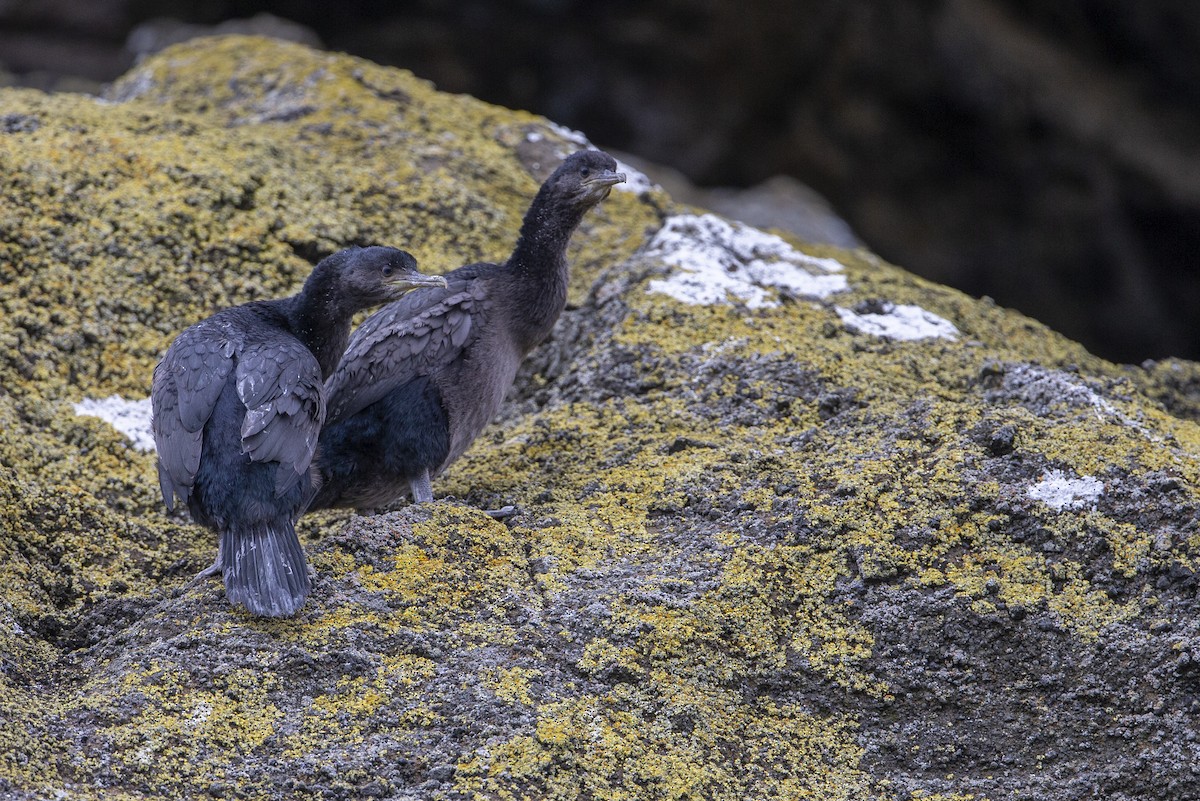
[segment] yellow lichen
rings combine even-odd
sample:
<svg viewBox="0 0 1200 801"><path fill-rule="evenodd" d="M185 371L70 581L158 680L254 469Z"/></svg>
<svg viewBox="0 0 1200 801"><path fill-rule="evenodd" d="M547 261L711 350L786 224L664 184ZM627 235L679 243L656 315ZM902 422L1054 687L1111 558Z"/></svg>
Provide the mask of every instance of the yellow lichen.
<svg viewBox="0 0 1200 801"><path fill-rule="evenodd" d="M864 771L856 699L888 700L890 689L871 668L876 636L838 588L864 581L886 591L949 589L965 615L1042 608L1082 643L1159 605L1154 590L1116 598L1082 566L1073 544L1101 543L1097 564L1131 583L1169 562L1200 563L1200 534L1153 531L1099 508L1049 512L988 470L976 429L1010 423L1018 432L1013 461L1101 477L1157 471L1178 478L1180 503L1193 503L1200 480L1200 430L1144 401L1173 375L1110 366L1031 320L913 277L863 252L796 246L843 262L852 290L826 302L792 301L770 309L686 306L636 284L618 299L625 312L584 362L620 348L646 385L628 396L546 407L493 428L438 482L437 493L517 505L522 513L505 524L457 501L435 503L408 525L374 518L362 549L351 547L357 519L345 512L305 518L300 529L318 575L318 590L297 619L263 622L226 608L216 582L171 595L214 556L213 535L163 511L152 456L134 451L104 423L72 414L71 401L117 393L144 398L156 359L176 332L224 305L294 292L315 257L350 243L378 242L411 248L428 272L506 255L537 181L513 151L530 133L558 137L541 119L442 94L404 72L286 44L234 38L184 45L148 61L114 88L120 103L2 89L6 111L39 122L33 131L0 135L5 203L0 213L0 541L0 718L23 723L0 727L0 782L40 795L104 771L104 793L70 787L81 798L197 796L224 782L251 797L282 797L275 776L240 775L238 758L279 761L281 772L352 796L374 778L367 762L339 768L377 748L383 759L474 723L440 702L438 683L452 670L486 702L536 719L459 756L456 790L472 798L900 798ZM647 257L637 252L671 201L616 192L586 219L571 247L573 304ZM1016 402L984 403L986 362L1067 366L1118 387L1105 407L1039 413ZM845 330L833 307L875 297L923 306L958 326L958 342L891 343ZM781 675L834 687L842 712L821 714L768 688ZM284 655L331 677L299 699L276 678ZM1004 505L1036 517L1056 551L1016 540ZM82 614L143 604L110 620L102 647L55 644L93 635ZM588 583L589 608L543 623L538 617ZM86 745L58 739L74 723L98 739ZM799 391L773 383L781 370L804 375ZM222 642L244 649L225 670ZM65 676L60 684L34 686L52 668ZM844 405L822 406L827 392L843 393ZM176 635L191 651L151 640Z"/></svg>
<svg viewBox="0 0 1200 801"><path fill-rule="evenodd" d="M543 671L515 666L510 668L498 669L491 672L490 683L497 698L509 704L515 704L534 705L534 701L530 694L530 681L542 676Z"/></svg>
<svg viewBox="0 0 1200 801"><path fill-rule="evenodd" d="M459 790L471 792L477 783L487 797L564 799L594 797L648 801L691 798L738 799L747 797L804 799L853 799L867 796L871 782L858 769L853 723L845 719L817 719L793 706L765 702L746 705L720 689L680 685L666 673L653 677L661 692L653 697L621 684L606 694L544 705L533 734L512 739L489 749L489 754L460 764Z"/></svg>

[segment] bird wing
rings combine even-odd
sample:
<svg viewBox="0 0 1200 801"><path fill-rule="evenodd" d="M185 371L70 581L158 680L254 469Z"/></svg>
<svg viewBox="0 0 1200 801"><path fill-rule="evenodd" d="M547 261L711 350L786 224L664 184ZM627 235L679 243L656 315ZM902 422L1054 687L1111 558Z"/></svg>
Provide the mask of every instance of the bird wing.
<svg viewBox="0 0 1200 801"><path fill-rule="evenodd" d="M281 464L276 476L275 495L284 494L309 470L325 415L325 392L320 369L315 357L300 341L291 336L279 335L263 341L248 344L238 358L236 372L236 386L239 397L247 409L241 429L243 451L255 462L277 461Z"/></svg>
<svg viewBox="0 0 1200 801"><path fill-rule="evenodd" d="M349 417L381 399L394 389L421 375L425 375L454 360L477 332L474 317L487 299L484 281L452 281L445 289L421 290L387 306L365 320L353 334L345 354L325 385L329 402L328 419L330 423Z"/></svg>
<svg viewBox="0 0 1200 801"><path fill-rule="evenodd" d="M175 497L186 502L190 494L201 457L203 427L211 415L232 368L234 354L242 345L241 333L217 320L206 320L185 330L177 337L155 369L152 384L152 426L157 452L157 465L161 491L168 509L173 509Z"/></svg>

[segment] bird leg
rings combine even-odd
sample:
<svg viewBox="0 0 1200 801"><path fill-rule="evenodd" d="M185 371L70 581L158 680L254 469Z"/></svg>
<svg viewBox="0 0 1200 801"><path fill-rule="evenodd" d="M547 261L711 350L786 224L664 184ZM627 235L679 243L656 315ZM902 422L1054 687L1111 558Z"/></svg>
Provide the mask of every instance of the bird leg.
<svg viewBox="0 0 1200 801"><path fill-rule="evenodd" d="M215 576L222 576L224 572L219 555L217 560L211 565L200 572L179 591L182 593L187 593L206 580Z"/></svg>
<svg viewBox="0 0 1200 801"><path fill-rule="evenodd" d="M192 580L192 585L204 579L210 578L223 572L223 568L219 556L213 564L199 572Z"/></svg>
<svg viewBox="0 0 1200 801"><path fill-rule="evenodd" d="M428 469L421 471L421 474L409 481L414 503L428 503L433 501L431 481ZM517 514L518 509L510 504L497 509L491 510L484 510L486 514L496 519L503 519Z"/></svg>
<svg viewBox="0 0 1200 801"><path fill-rule="evenodd" d="M518 514L518 510L516 506L512 505L506 505L497 509L484 510L486 514L496 519L501 520Z"/></svg>
<svg viewBox="0 0 1200 801"><path fill-rule="evenodd" d="M181 590L186 593L201 582L214 576L223 575L223 561L220 543L220 538L218 538L218 553L214 563L201 571Z"/></svg>
<svg viewBox="0 0 1200 801"><path fill-rule="evenodd" d="M431 481L428 469L425 469L416 477L410 480L410 487L412 494L414 503L428 503L433 501Z"/></svg>

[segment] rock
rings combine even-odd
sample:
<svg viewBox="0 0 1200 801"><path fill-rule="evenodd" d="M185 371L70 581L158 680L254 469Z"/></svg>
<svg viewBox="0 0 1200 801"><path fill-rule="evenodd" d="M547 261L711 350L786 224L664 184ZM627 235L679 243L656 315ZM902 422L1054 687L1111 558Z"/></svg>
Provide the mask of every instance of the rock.
<svg viewBox="0 0 1200 801"><path fill-rule="evenodd" d="M156 17L140 23L130 31L125 43L125 49L137 59L142 59L169 46L204 36L235 35L262 36L304 44L318 49L323 45L318 35L308 27L266 12L261 12L248 18L225 20L214 25L204 25L186 22L169 17Z"/></svg>
<svg viewBox="0 0 1200 801"><path fill-rule="evenodd" d="M534 353L497 423L436 486L439 502L366 517L337 513L305 517L300 530L318 574L311 602L292 620L255 620L230 608L215 583L185 586L213 557L211 535L162 509L151 455L99 418L74 414L84 399L145 398L156 359L178 330L224 305L292 292L320 256L349 244L388 243L411 249L427 271L505 255L549 157L579 147L576 135L536 117L437 92L410 74L288 43L232 37L170 47L121 79L105 99L0 89L4 204L0 213L0 713L0 793L7 797L535 798L1161 798L1198 796L1196 721L1198 431L1194 363L1115 367L1030 319L917 278L869 254L774 237L684 207L656 188L613 193L576 234L569 308L551 341ZM502 523L481 512L509 502L521 511ZM718 278L726 293L679 288Z"/></svg>

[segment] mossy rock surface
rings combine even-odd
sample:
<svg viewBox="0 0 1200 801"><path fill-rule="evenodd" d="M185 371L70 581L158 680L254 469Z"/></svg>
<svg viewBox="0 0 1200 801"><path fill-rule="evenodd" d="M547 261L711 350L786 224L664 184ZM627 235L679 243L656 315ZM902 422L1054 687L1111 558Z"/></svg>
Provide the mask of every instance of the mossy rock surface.
<svg viewBox="0 0 1200 801"><path fill-rule="evenodd" d="M876 799L1200 798L1200 617L1197 600L1198 370L1191 362L1111 366L1030 319L921 280L870 255L761 238L714 254L743 288L701 304L658 291L684 268L657 235L672 220L722 227L655 190L614 193L575 234L570 304L552 339L531 357L498 421L436 485L437 503L373 515L313 514L300 527L318 576L310 603L293 620L256 620L228 607L216 583L187 586L216 550L211 534L163 510L151 456L71 405L86 398L147 396L153 364L181 328L230 304L293 293L318 258L348 244L392 244L412 251L427 272L506 255L536 185L577 142L547 120L439 92L404 72L263 39L205 39L165 51L115 84L107 99L0 89L0 796L16 798ZM770 261L783 253L813 275L825 269L800 255L839 262L846 289L826 296L781 287ZM869 327L915 309L935 328L916 340ZM504 523L479 512L507 502L521 511Z"/></svg>

